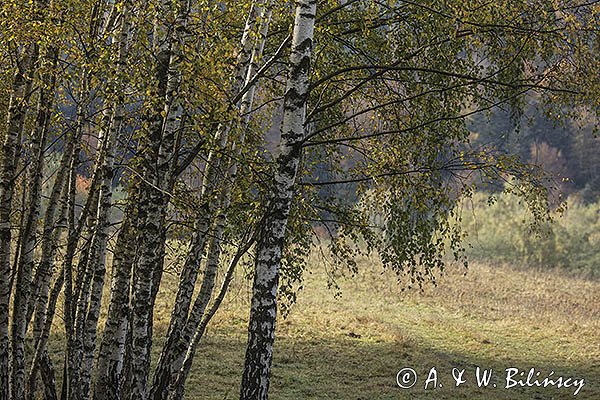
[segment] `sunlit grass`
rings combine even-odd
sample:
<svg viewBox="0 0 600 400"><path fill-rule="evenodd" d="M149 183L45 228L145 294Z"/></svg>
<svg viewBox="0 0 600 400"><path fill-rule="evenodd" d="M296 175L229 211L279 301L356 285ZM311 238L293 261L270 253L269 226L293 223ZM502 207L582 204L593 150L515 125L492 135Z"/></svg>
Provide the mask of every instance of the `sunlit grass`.
<svg viewBox="0 0 600 400"><path fill-rule="evenodd" d="M576 399L600 399L600 283L547 273L515 270L510 268L472 265L464 277L464 270L450 270L437 287L423 292L401 292L393 273L383 273L376 261L362 260L358 277L339 281L342 292L340 299L327 289L325 271L315 258L290 316L278 321L270 399L552 399L573 398L573 388L520 388L504 389L504 369L511 367L541 371L541 380L552 370L559 376L585 378L585 385ZM240 278L236 282L200 345L186 391L188 399L234 399L238 397L245 345L249 302L249 283ZM155 355L156 360L168 321L176 278L167 275L156 306ZM419 382L412 389L402 390L396 384L396 372L405 367L414 368L419 374ZM496 388L477 388L474 377L476 366L493 369ZM428 371L436 367L441 388L425 391L423 387ZM466 383L455 389L451 373L453 368L465 369ZM57 356L61 349L54 347Z"/></svg>

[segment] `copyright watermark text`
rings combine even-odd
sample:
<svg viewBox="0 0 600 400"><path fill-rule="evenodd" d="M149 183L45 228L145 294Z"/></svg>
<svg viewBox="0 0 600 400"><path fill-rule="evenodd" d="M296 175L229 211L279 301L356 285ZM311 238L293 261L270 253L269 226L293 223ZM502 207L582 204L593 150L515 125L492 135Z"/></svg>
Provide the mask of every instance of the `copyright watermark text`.
<svg viewBox="0 0 600 400"><path fill-rule="evenodd" d="M409 389L419 387L428 390L441 388L445 385L456 387L469 383L481 388L498 388L505 389L534 387L564 389L572 390L572 394L576 397L585 385L584 378L557 375L553 370L548 372L539 371L534 368L524 370L512 367L501 370L486 369L478 366L471 370L460 368L454 368L446 374L433 367L422 372L421 376L412 368L408 367L400 369L396 375L396 384L402 389Z"/></svg>

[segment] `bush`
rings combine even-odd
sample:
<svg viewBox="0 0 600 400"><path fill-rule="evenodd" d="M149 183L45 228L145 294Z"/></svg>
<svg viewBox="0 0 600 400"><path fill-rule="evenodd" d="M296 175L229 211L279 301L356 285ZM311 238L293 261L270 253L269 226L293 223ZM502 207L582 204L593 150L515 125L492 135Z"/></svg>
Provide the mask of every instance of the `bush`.
<svg viewBox="0 0 600 400"><path fill-rule="evenodd" d="M534 231L531 225L531 216L527 208L517 196L508 194L499 196L492 202L488 194L476 193L473 198L464 203L462 225L468 235L468 255L474 260L496 263L506 263L545 268L560 268L589 277L600 277L600 202L585 204L576 198L569 198L568 207L562 214L552 213L553 221L541 222Z"/></svg>

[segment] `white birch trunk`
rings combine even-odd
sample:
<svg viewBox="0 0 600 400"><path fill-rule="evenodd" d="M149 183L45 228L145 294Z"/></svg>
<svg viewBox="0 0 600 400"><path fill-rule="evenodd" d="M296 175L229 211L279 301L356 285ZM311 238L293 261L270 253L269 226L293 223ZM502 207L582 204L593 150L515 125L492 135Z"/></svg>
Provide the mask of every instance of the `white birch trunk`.
<svg viewBox="0 0 600 400"><path fill-rule="evenodd" d="M52 274L57 246L56 214L58 205L65 203L58 201L65 186L66 177L71 156L75 142L75 134L70 134L67 140L49 199L47 208L44 214L44 221L41 238L41 246L42 252L40 261L36 270L32 285L32 293L30 302L28 308L28 313L35 315L35 319L43 325L43 318L47 301L47 294ZM40 325L34 322L34 339L37 337L36 332ZM28 314L28 320L32 317Z"/></svg>
<svg viewBox="0 0 600 400"><path fill-rule="evenodd" d="M136 233L134 228L137 223L137 204L132 201L126 209L123 225L117 239L112 266L111 296L107 318L99 350L93 398L97 400L120 400L119 394L121 373L123 366L129 314L129 297L132 266L136 255ZM132 190L129 195L136 199L136 190Z"/></svg>
<svg viewBox="0 0 600 400"><path fill-rule="evenodd" d="M105 279L106 267L106 253L109 233L113 175L114 177L114 146L122 125L123 113L121 88L118 82L112 82L111 87L112 95L109 122L102 146L101 153L98 158L98 173L100 181L95 228L90 251L89 269L92 281L89 298L89 304L86 310L83 335L83 353L81 383L81 390L84 398L90 398L92 372L94 364L94 357L96 348L97 328ZM121 11L121 19L120 34L116 41L119 49L116 59L115 75L119 76L123 71L128 48L130 26L129 3L125 2Z"/></svg>
<svg viewBox="0 0 600 400"><path fill-rule="evenodd" d="M185 383L191 369L196 349L210 321L219 308L228 290L230 284L233 278L233 274L242 257L245 255L254 243L254 238L252 237L241 247L238 250L230 262L219 292L199 326L192 342L189 347L182 365L177 375L170 385L168 400L183 400Z"/></svg>
<svg viewBox="0 0 600 400"><path fill-rule="evenodd" d="M220 201L220 209L215 222L215 226L207 253L205 272L201 287L186 323L180 341L173 351L173 360L170 367L171 371L171 382L172 392L176 394L178 386L183 386L187 373L182 371L185 359L192 359L197 344L203 334L204 328L200 334L200 325L213 293L217 271L221 258L221 243L227 223L227 213L231 204L231 196L237 175L238 163L245 140L245 135L253 103L256 84L252 85L242 98L239 112L243 117L238 129L240 135L237 141L232 144L233 155L224 180ZM259 63L263 53L272 13L272 1L269 1L261 7L259 30L255 45L253 49L244 85L252 81L258 69Z"/></svg>
<svg viewBox="0 0 600 400"><path fill-rule="evenodd" d="M78 345L75 340L74 323L73 280L72 260L66 259L64 265L64 324L66 336L65 374L63 377L63 388L62 397L66 397L73 400L79 400L77 384L80 372L78 368L77 361L79 350ZM77 150L71 158L71 163L69 167L68 197L67 216L69 241L72 241L75 236L74 232L76 223L75 208L76 182L76 169L79 163L78 151Z"/></svg>
<svg viewBox="0 0 600 400"><path fill-rule="evenodd" d="M155 160L156 167L148 165L145 171L145 178L142 184L142 195L140 199L140 258L134 269L134 280L132 304L131 327L132 344L131 373L127 383L131 398L146 399L152 341L152 322L154 300L160 282L164 253L166 207L170 199L163 192L170 192L175 181L167 176L175 156L176 131L183 111L179 103L178 92L182 77L180 70L182 48L186 39L185 35L191 2L184 1L174 24L170 29L170 33L164 41L159 41L159 63L164 62L164 66L158 65L158 92L162 102L157 114L153 116L147 144L149 148L145 162ZM163 27L157 21L156 36L162 35Z"/></svg>
<svg viewBox="0 0 600 400"><path fill-rule="evenodd" d="M162 350L154 376L150 397L155 400L166 399L169 381L175 377L183 361L187 347L191 340L191 336L182 340L181 335L187 319L198 274L198 267L204 254L209 231L214 222L214 217L216 210L214 198L214 186L217 180L221 162L220 151L226 147L230 129L230 125L220 125L217 130L216 137L218 146L217 151L211 151L208 158L201 192L202 208L199 212L189 250L183 267L165 344ZM243 87L256 43L252 38L258 19L263 13L264 1L258 1L253 4L246 23L237 60L235 75L229 92L233 95ZM198 306L192 312L191 319L195 315L201 317L207 304L202 305L203 299L211 296L216 270L212 272L213 266L207 268Z"/></svg>
<svg viewBox="0 0 600 400"><path fill-rule="evenodd" d="M91 246L89 263L88 268L91 274L92 281L89 298L89 303L83 328L83 355L81 381L81 390L84 398L89 398L91 386L91 373L93 369L97 334L97 327L102 297L106 267L106 252L109 232L112 190L113 171L114 159L113 149L116 137L120 129L120 123L121 117L120 106L116 105L113 110L114 115L107 133L104 160L100 167L100 176L101 182L98 205L96 213L96 224Z"/></svg>
<svg viewBox="0 0 600 400"><path fill-rule="evenodd" d="M59 274L57 279L49 295L47 308L44 317L44 325L40 333L39 338L36 342L35 349L31 365L31 369L28 376L29 394L30 400L34 394L35 382L38 370L41 372L42 378L44 385L44 390L46 394L46 399L56 398L56 384L54 380L54 372L48 358L47 345L59 295L61 291L64 280L64 269Z"/></svg>
<svg viewBox="0 0 600 400"><path fill-rule="evenodd" d="M266 400L268 396L269 383L275 335L276 305L279 271L288 218L295 187L295 182L301 155L301 142L304 136L305 113L309 86L309 71L316 11L316 0L301 0L297 3L286 91L284 99L284 114L281 129L280 153L277 159L277 170L275 174L273 191L257 246L255 265L255 274L248 332L248 340L240 396L240 400Z"/></svg>
<svg viewBox="0 0 600 400"><path fill-rule="evenodd" d="M31 177L29 181L29 195L28 206L21 238L21 248L17 276L17 289L15 295L15 312L13 316L14 326L18 340L24 341L30 319L32 306L31 285L31 278L34 265L34 251L37 241L37 228L40 215L44 158L54 93L55 74L51 72L44 75L37 106L35 123L32 135L33 159L31 170ZM46 63L54 67L58 56L56 49L50 48L45 58ZM24 369L17 374L20 376L25 374ZM24 314L18 315L19 310Z"/></svg>
<svg viewBox="0 0 600 400"><path fill-rule="evenodd" d="M11 217L15 175L20 151L20 145L28 102L30 98L33 68L38 56L38 50L37 45L30 45L24 51L23 57L14 78L8 112L5 136L0 151L0 158L3 162L0 166L0 312L0 399L13 399L20 400L24 398L24 337L20 336L21 319L25 320L26 315L25 311L26 305L19 299L16 310L13 306L13 315L17 314L19 325L16 329L12 329L13 340L16 336L19 341L12 343L12 378L9 387L9 342L8 333L9 307L11 287L9 276L11 276ZM13 393L8 393L10 386Z"/></svg>

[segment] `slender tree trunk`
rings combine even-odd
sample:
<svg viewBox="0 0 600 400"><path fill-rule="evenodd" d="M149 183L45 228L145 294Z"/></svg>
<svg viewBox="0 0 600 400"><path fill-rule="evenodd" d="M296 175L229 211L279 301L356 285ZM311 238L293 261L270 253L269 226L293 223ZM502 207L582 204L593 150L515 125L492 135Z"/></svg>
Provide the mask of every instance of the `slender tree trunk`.
<svg viewBox="0 0 600 400"><path fill-rule="evenodd" d="M73 329L70 364L78 367L78 371L73 371L70 377L71 396L75 398L86 398L82 391L83 387L81 381L83 376L89 372L80 368L85 353L84 344L84 330L86 315L90 300L90 288L92 284L93 272L89 267L92 248L92 238L90 232L94 226L96 214L91 212L97 207L100 182L98 167L94 172L87 199L77 222L68 234L64 264L66 270L71 272L73 286L64 286L69 293L71 308ZM76 252L80 248L76 267L74 270ZM99 159L103 159L103 150L99 150ZM79 247L80 241L84 241L83 246Z"/></svg>
<svg viewBox="0 0 600 400"><path fill-rule="evenodd" d="M248 342L240 394L240 400L266 400L268 396L269 383L275 333L276 305L279 271L287 223L295 186L295 181L301 156L301 141L304 136L306 105L309 87L309 72L316 8L316 0L299 0L297 4L286 91L284 99L284 114L281 129L280 153L278 157L273 190L264 223L260 234L256 252L254 284L248 332Z"/></svg>
<svg viewBox="0 0 600 400"><path fill-rule="evenodd" d="M203 204L199 212L189 249L181 274L178 289L165 344L162 350L156 370L150 396L153 400L166 399L168 393L169 381L175 378L183 362L185 354L210 298L213 290L218 262L207 263L205 274L200 292L188 319L193 294L198 274L198 268L205 250L208 234L214 222L217 203L214 199L214 187L222 163L220 151L226 147L230 125L220 125L216 134L218 146L218 151L211 151L208 158L202 187L201 196ZM241 50L238 56L237 67L230 91L233 95L241 89L247 76L252 57L258 45L262 52L265 43L259 38L258 42L252 39L259 17L264 17L265 1L258 1L253 4L247 21L241 42ZM215 254L215 246L220 248L220 241L213 241L209 254ZM265 29L268 29L268 21ZM192 322L186 324L188 320Z"/></svg>
<svg viewBox="0 0 600 400"><path fill-rule="evenodd" d="M56 389L56 380L53 366L47 350L44 350L40 360L40 368L43 384L44 382L44 400L58 400Z"/></svg>
<svg viewBox="0 0 600 400"><path fill-rule="evenodd" d="M212 295L216 274L219 264L221 252L221 244L227 221L227 213L231 204L231 193L236 181L238 166L237 160L240 158L245 139L245 135L250 116L249 113L252 107L255 86L252 86L243 97L239 113L244 116L239 131L239 137L237 143L232 143L232 156L229 167L225 176L220 201L220 211L216 217L215 226L208 250L207 255L205 274L199 294L193 307L184 330L184 338L186 342L186 348L190 345L192 337L199 325ZM246 83L250 82L254 77L258 68L258 63L263 51L270 22L272 2L268 2L261 15L262 22L257 45L253 52L247 74Z"/></svg>
<svg viewBox="0 0 600 400"><path fill-rule="evenodd" d="M84 398L89 398L91 393L91 382L96 346L98 321L100 310L106 270L106 253L109 233L112 190L112 184L114 173L114 145L121 129L123 118L122 104L123 100L122 89L118 82L113 82L110 88L113 99L110 111L109 123L103 138L102 149L97 161L99 181L100 185L99 190L95 223L95 228L90 247L90 258L87 269L92 282L89 295L89 304L84 311L84 322L82 335L83 339L83 356L81 380L81 391ZM119 49L116 60L116 76L122 74L127 55L130 26L129 8L132 6L127 1L122 8L120 34L117 42Z"/></svg>
<svg viewBox="0 0 600 400"><path fill-rule="evenodd" d="M46 387L50 382L49 377L54 377L53 365L44 361L44 354L47 354L46 346L48 341L58 299L62 289L64 281L64 265L63 268L58 274L51 291L49 286L52 270L48 274L48 287L43 289L40 298L43 298L43 305L36 309L36 316L34 322L34 349L33 358L31 362L31 369L27 378L29 386L28 393L31 400L35 394L34 391L38 370L40 371L45 388L45 393L49 393L53 392L56 396L56 387L54 382L51 388ZM63 195L56 201L60 203L59 208L60 212L56 219L54 231L47 233L52 235L53 249L52 251L56 251L61 236L65 231L67 227L67 215L69 191L69 185L63 185L61 189ZM73 149L71 149L68 154L63 155L63 160L72 158ZM55 217L52 213L53 222Z"/></svg>
<svg viewBox="0 0 600 400"><path fill-rule="evenodd" d="M250 238L242 247L240 247L230 262L219 292L210 308L204 317L189 347L182 365L175 378L171 383L169 390L169 400L182 400L183 398L185 383L191 369L196 349L210 321L219 308L227 292L233 277L234 272L241 259L247 252L254 243L254 238Z"/></svg>
<svg viewBox="0 0 600 400"><path fill-rule="evenodd" d="M39 90L40 94L38 100L32 143L34 160L31 164L31 177L28 182L29 192L29 199L21 242L22 249L20 253L21 258L18 263L26 269L33 271L33 250L37 242L36 235L41 206L43 171L45 165L44 158L46 151L47 139L55 93L56 75L53 69L51 72L44 74ZM58 60L58 50L50 47L45 58L47 64L54 69ZM30 296L28 300L26 325L28 325L33 312L34 296Z"/></svg>
<svg viewBox="0 0 600 400"><path fill-rule="evenodd" d="M36 319L43 326L43 318L47 301L47 295L51 278L55 255L57 250L56 229L57 219L56 214L58 205L66 203L58 201L65 186L68 169L74 149L76 138L75 132L68 135L67 140L56 175L48 202L48 205L44 214L44 222L41 237L41 258L35 273L32 285L32 293L28 307L28 321L34 314ZM34 322L34 339L40 325Z"/></svg>
<svg viewBox="0 0 600 400"><path fill-rule="evenodd" d="M82 86L80 90L80 100L76 119L75 144L70 162L69 170L67 212L68 230L63 266L64 270L64 323L67 340L66 363L66 375L62 380L68 384L64 385L63 395L76 400L82 398L80 380L81 372L80 368L83 355L83 338L81 333L83 324L82 307L84 310L88 295L86 288L92 277L85 272L86 254L81 258L77 266L79 270L74 269L77 250L85 225L91 223L89 219L91 210L96 203L99 184L99 177L95 170L86 202L78 218L75 211L77 169L80 163L79 156L81 148L81 139L84 129L84 124L88 117L90 104L89 73L85 70L82 75Z"/></svg>
<svg viewBox="0 0 600 400"><path fill-rule="evenodd" d="M154 268L160 257L162 223L165 203L164 196L160 191L155 188L143 183L141 188L147 195L140 197L140 220L144 222L140 223L140 239L142 250L139 261L134 270L134 278L131 328L132 332L132 352L131 357L132 367L131 386L131 399L146 399L146 389L150 357L149 351L150 331L151 318L150 307Z"/></svg>
<svg viewBox="0 0 600 400"><path fill-rule="evenodd" d="M91 372L93 368L96 345L97 327L104 285L104 280L106 269L106 252L109 232L112 190L113 170L114 161L113 148L116 137L120 129L121 117L120 106L115 106L113 111L114 115L107 133L103 161L100 165L100 177L101 185L99 191L99 198L96 216L95 230L91 245L88 267L92 281L89 297L89 304L85 318L83 336L83 358L81 380L81 390L84 398L88 398L91 390Z"/></svg>
<svg viewBox="0 0 600 400"><path fill-rule="evenodd" d="M64 281L64 268L59 274L57 279L50 293L49 297L48 306L45 313L43 329L36 344L35 350L31 365L31 370L28 377L29 387L29 398L33 400L36 375L39 369L44 386L44 391L46 395L46 399L51 398L56 398L56 384L54 374L54 369L49 359L47 349L47 345L59 295L61 291Z"/></svg>
<svg viewBox="0 0 600 400"><path fill-rule="evenodd" d="M73 286L73 267L72 260L66 259L64 265L64 323L66 335L66 340L65 373L63 377L63 389L61 397L74 400L78 400L78 391L77 386L79 375L79 371L77 363L80 350L80 346L76 341L75 332ZM76 225L75 206L76 184L76 169L79 162L79 156L74 153L69 169L68 198L67 214L69 243L75 236ZM70 243L66 245L69 247Z"/></svg>
<svg viewBox="0 0 600 400"><path fill-rule="evenodd" d="M174 184L175 180L168 176L172 159L178 150L174 148L176 141L176 128L183 113L179 104L178 93L182 78L179 66L182 60L182 49L185 39L186 26L191 3L185 0L172 27L167 27L157 20L155 37L159 54L156 67L158 103L153 114L149 116L149 129L144 143L145 147L142 156L144 163L143 178L141 182L142 192L139 200L139 229L140 257L134 268L133 277L133 294L131 304L131 376L128 376L125 383L131 399L146 399L147 389L151 352L154 296L158 291L164 258L166 209L170 199L167 193L171 192L170 182ZM158 40L166 31L165 41Z"/></svg>
<svg viewBox="0 0 600 400"><path fill-rule="evenodd" d="M237 161L240 157L245 139L245 133L249 119L249 112L252 108L254 92L254 85L243 97L239 113L244 116L242 123L239 129L240 135L237 142L232 145L233 156L228 169L223 180L219 202L221 210L217 213L213 211L209 214L217 214L215 224L207 251L206 264L203 280L198 294L180 335L179 343L170 350L172 358L171 365L171 383L177 378L185 359L190 352L193 354L194 348L192 344L196 336L199 341L198 330L213 293L217 272L221 258L221 247L223 236L227 223L227 213L231 204L231 194L236 180L238 165ZM263 51L270 22L272 2L268 2L261 15L261 26L258 40L253 52L246 79L246 83L250 82L254 77L258 68L258 63Z"/></svg>
<svg viewBox="0 0 600 400"><path fill-rule="evenodd" d="M54 95L55 79L54 71L44 75L39 90L40 94L38 100L34 130L32 135L33 159L29 184L29 198L20 240L21 249L19 261L17 265L17 284L15 292L15 298L13 318L13 339L15 343L24 342L25 335L32 313L33 303L30 289L31 285L31 279L34 263L33 255L37 240L36 236L41 204L41 197L45 150ZM56 48L50 48L45 59L54 69L58 55ZM24 375L24 370L14 371L19 377ZM24 359L18 363L24 367Z"/></svg>
<svg viewBox="0 0 600 400"><path fill-rule="evenodd" d="M11 269L10 264L11 254L11 227L12 199L14 188L14 183L21 138L31 90L33 69L38 57L38 50L37 45L30 45L24 50L25 54L18 67L13 83L7 119L6 132L0 151L0 158L2 163L0 167L0 400L14 399L19 400L24 399L24 342L13 342L12 377L11 387L13 392L9 394L9 344L8 333L9 307L11 287L10 283ZM21 312L18 318L25 319L24 309L26 305L19 302L13 313Z"/></svg>
<svg viewBox="0 0 600 400"><path fill-rule="evenodd" d="M108 315L100 347L96 372L96 382L92 395L94 399L119 399L120 378L128 327L130 281L134 260L138 205L134 204L140 186L136 182L130 192L130 199L124 219L122 229L119 234L113 259L113 274ZM93 366L97 332L97 326L106 266L106 253L111 203L113 168L113 156L112 149L123 120L122 110L123 98L121 85L116 80L109 89L113 91L112 114L108 131L106 157L101 166L102 183L98 206L96 230L93 240L90 271L93 275L93 283L91 288L89 308L85 317L84 350L83 368L90 372ZM119 50L116 59L115 75L119 76L123 71L129 47L131 24L131 1L125 1L122 6L120 32L117 42ZM82 374L82 386L85 393L91 390L91 373Z"/></svg>
<svg viewBox="0 0 600 400"><path fill-rule="evenodd" d="M138 189L134 187L129 193L130 197L121 229L118 236L113 257L112 268L111 298L109 304L109 308L100 347L96 370L96 378L93 399L98 400L117 400L121 398L119 394L121 381L120 379L123 366L128 325L131 273L136 255L136 241L137 211L138 205L136 205Z"/></svg>

